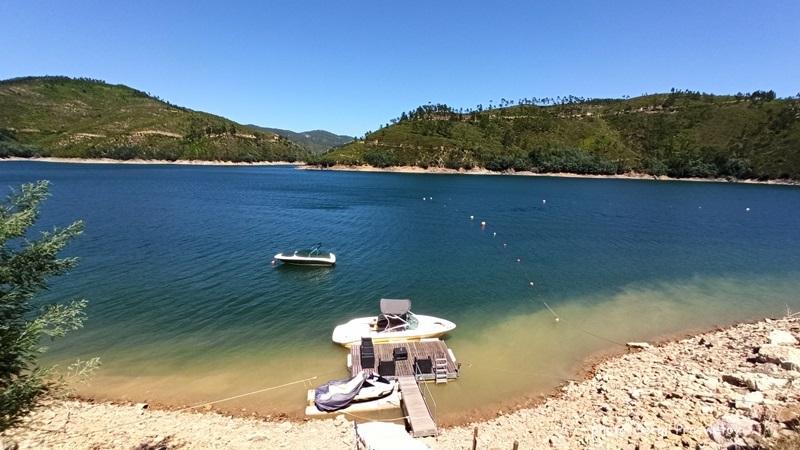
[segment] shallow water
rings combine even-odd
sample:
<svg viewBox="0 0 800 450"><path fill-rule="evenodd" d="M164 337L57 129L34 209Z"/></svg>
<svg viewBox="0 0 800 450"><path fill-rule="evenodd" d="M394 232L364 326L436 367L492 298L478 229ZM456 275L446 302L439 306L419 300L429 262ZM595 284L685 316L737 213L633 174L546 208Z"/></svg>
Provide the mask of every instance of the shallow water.
<svg viewBox="0 0 800 450"><path fill-rule="evenodd" d="M302 414L307 390L330 379L346 377L345 349L330 343L332 327L351 318L377 312L379 298L411 298L415 312L448 318L459 325L446 339L463 366L456 383L429 387L439 421L454 422L521 402L574 377L588 355L621 348L621 343L651 339L785 313L800 308L800 204L798 187L655 181L301 171L290 167L210 167L0 162L0 184L12 187L38 179L51 179L53 197L45 204L39 224L44 229L81 219L87 223L85 235L72 242L65 253L83 257L78 269L56 281L45 299L86 297L90 302L86 329L54 344L48 360L65 363L79 357L101 356L103 366L89 386L79 389L85 395L182 405L199 404L264 390L217 405L232 411ZM336 268L311 269L269 264L274 254L318 242L338 257Z"/></svg>

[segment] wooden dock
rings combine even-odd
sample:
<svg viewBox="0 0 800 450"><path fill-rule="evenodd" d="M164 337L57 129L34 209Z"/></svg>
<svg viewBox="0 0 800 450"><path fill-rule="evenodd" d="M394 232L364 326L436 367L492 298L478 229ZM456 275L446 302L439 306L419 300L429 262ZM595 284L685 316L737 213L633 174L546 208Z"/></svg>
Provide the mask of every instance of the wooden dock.
<svg viewBox="0 0 800 450"><path fill-rule="evenodd" d="M419 437L438 436L438 430L420 390L417 380L413 375L397 377L402 397L402 407L410 428L413 437Z"/></svg>
<svg viewBox="0 0 800 450"><path fill-rule="evenodd" d="M391 362L394 367L394 373L390 375L382 374L386 379L398 379L405 376L415 377L419 380L434 380L441 382L457 378L459 374L459 365L445 342L439 339L425 339L415 342L401 342L373 344L374 354L374 360L372 365L362 366L361 344L353 344L350 349L351 377L363 370L369 373L378 373L381 362ZM415 370L414 364L415 360L428 360L430 365L419 370ZM396 349L405 348L407 356L399 360L396 356Z"/></svg>

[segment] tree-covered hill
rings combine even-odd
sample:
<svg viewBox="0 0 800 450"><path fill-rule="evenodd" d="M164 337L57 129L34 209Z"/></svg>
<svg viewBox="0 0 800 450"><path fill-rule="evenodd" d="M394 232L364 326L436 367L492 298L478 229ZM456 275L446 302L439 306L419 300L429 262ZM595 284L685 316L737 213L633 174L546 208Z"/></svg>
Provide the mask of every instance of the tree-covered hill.
<svg viewBox="0 0 800 450"><path fill-rule="evenodd" d="M248 124L247 126L259 131L271 133L284 137L315 154L320 154L330 150L335 147L342 146L353 141L354 137L343 135L337 135L328 131L318 130L299 132L274 128L262 127L256 125Z"/></svg>
<svg viewBox="0 0 800 450"><path fill-rule="evenodd" d="M256 131L221 117L176 106L143 92L121 85L113 85L97 80L48 77L19 78L0 81L0 157L17 156L46 156L87 158L189 160L212 160L246 162L269 161L299 161L308 158L308 151L275 134Z"/></svg>
<svg viewBox="0 0 800 450"><path fill-rule="evenodd" d="M752 179L800 178L800 98L777 99L772 91L722 96L686 91L674 91L670 93L622 99L585 99L573 97L511 101L503 100L498 105L458 111L445 105L425 105L402 115L376 132L367 133L364 138L314 159L318 164L368 164L379 167L406 165L425 167L470 168L480 167L496 171L566 172L584 174L617 174L634 171L656 176Z"/></svg>

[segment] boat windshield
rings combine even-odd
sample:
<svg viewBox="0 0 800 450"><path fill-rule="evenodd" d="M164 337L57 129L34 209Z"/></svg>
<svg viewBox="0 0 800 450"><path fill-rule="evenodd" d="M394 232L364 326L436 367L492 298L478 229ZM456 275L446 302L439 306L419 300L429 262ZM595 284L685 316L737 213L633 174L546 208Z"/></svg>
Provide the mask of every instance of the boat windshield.
<svg viewBox="0 0 800 450"><path fill-rule="evenodd" d="M409 312L407 315L407 323L408 321L407 329L410 330L414 330L418 327L419 323L418 319L417 318L413 313Z"/></svg>
<svg viewBox="0 0 800 450"><path fill-rule="evenodd" d="M401 315L385 314L381 314L378 318L376 324L376 330L379 332L397 332L409 330L415 330L419 324L418 320L414 314L409 312Z"/></svg>

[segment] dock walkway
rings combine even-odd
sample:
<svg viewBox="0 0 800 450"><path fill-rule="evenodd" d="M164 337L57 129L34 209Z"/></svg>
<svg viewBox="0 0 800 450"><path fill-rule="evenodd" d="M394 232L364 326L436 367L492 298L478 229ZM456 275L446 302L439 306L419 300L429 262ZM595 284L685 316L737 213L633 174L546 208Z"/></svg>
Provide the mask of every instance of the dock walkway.
<svg viewBox="0 0 800 450"><path fill-rule="evenodd" d="M404 413L407 417L408 423L413 437L425 437L438 435L438 430L420 390L419 386L414 375L397 377L402 397L402 405Z"/></svg>

